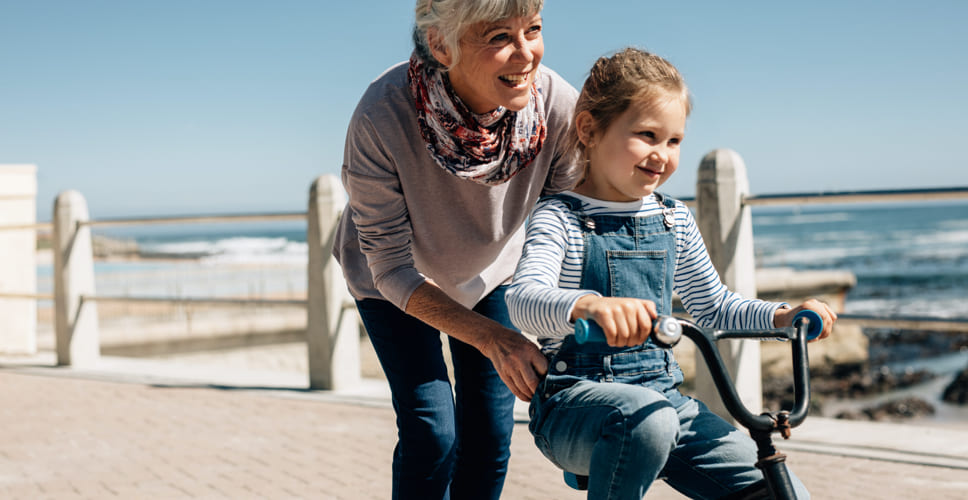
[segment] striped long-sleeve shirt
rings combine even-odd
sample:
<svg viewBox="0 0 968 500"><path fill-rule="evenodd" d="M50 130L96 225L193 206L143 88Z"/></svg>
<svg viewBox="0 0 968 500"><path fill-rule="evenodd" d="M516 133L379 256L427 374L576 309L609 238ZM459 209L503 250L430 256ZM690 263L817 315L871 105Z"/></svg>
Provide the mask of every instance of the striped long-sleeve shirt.
<svg viewBox="0 0 968 500"><path fill-rule="evenodd" d="M575 331L570 316L576 301L583 295L598 293L579 289L584 251L583 234L577 216L560 199L548 198L538 203L529 220L523 254L506 297L512 322L521 330L537 336L546 354L556 352L565 337ZM673 292L678 295L687 311L699 325L730 329L747 328L772 328L775 310L786 304L744 298L726 288L712 264L692 213L683 203L676 201L675 218L676 257ZM611 202L589 198L572 192L565 192L581 201L583 214L590 215L646 216L661 214L663 208L652 195L635 202Z"/></svg>

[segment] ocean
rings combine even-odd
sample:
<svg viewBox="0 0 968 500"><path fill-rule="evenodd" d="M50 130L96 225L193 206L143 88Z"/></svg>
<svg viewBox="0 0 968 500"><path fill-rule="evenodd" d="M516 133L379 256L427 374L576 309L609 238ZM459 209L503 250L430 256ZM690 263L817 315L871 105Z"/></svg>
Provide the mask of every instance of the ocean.
<svg viewBox="0 0 968 500"><path fill-rule="evenodd" d="M857 277L857 284L849 293L845 308L848 313L890 316L928 316L948 318L968 318L968 201L952 202L810 206L799 208L771 208L753 212L754 238L757 265L764 267L780 266L803 270L830 269L850 271Z"/></svg>

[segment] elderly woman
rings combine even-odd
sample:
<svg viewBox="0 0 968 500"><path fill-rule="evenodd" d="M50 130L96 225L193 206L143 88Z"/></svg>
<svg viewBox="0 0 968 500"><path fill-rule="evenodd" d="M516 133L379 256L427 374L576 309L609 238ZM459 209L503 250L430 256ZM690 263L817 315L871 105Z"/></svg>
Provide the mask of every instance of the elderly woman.
<svg viewBox="0 0 968 500"><path fill-rule="evenodd" d="M333 247L391 388L399 433L393 461L393 498L499 498L507 468L515 395L528 402L548 364L537 348L510 324L504 299L505 287L512 276L523 245L523 223L540 195L560 191L575 183L577 172L563 145L577 93L565 80L539 63L543 54L541 0L417 0L414 36L415 49L409 61L390 68L367 88L348 127L342 176L349 198ZM441 349L440 332L448 334L454 374L453 391Z"/></svg>

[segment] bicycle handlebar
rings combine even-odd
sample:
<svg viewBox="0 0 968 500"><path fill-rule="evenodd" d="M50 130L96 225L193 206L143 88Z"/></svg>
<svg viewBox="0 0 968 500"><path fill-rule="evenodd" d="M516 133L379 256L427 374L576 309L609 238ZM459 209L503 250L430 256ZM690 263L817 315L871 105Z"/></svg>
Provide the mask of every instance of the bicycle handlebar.
<svg viewBox="0 0 968 500"><path fill-rule="evenodd" d="M682 330L680 321L685 324L690 322L670 316L659 316L653 324L652 338L659 344L666 347L674 346L679 340ZM788 328L765 330L716 330L716 340L727 338L734 339L778 340L786 341L794 338ZM583 344L589 342L606 342L604 332L598 324L593 321L580 318L575 323L574 334L578 343ZM822 333L823 321L820 315L814 311L805 309L797 313L794 318L794 334L799 320L807 320L808 329L807 334L807 341L815 340Z"/></svg>
<svg viewBox="0 0 968 500"><path fill-rule="evenodd" d="M739 423L752 431L769 432L780 430L787 437L789 428L796 427L805 419L809 404L808 362L806 345L807 341L819 336L823 328L822 318L813 310L801 310L794 318L793 327L757 330L726 330L703 328L690 321L669 316L660 316L653 324L652 340L662 347L673 347L685 335L693 341L702 354L726 408ZM716 342L722 339L747 339L792 341L791 345L794 376L794 409L788 413L754 415L742 402L737 393L733 382L716 346ZM605 342L604 333L600 326L583 318L575 321L575 338L580 344L591 342Z"/></svg>

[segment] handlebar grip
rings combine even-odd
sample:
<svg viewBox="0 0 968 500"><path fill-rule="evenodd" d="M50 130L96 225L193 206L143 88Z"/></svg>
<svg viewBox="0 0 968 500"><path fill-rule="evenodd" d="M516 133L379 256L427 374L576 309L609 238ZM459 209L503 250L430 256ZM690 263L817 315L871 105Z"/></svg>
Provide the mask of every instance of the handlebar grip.
<svg viewBox="0 0 968 500"><path fill-rule="evenodd" d="M793 323L793 327L798 327L801 320L806 319L808 322L807 341L818 338L823 329L823 319L816 311L805 309L799 312L794 316Z"/></svg>
<svg viewBox="0 0 968 500"><path fill-rule="evenodd" d="M583 344L591 342L606 342L603 329L596 322L590 322L583 318L580 318L575 321L575 329L574 333L576 341L580 344Z"/></svg>
<svg viewBox="0 0 968 500"><path fill-rule="evenodd" d="M651 335L654 341L659 345L665 347L671 347L678 343L682 334L682 328L677 320L670 316L659 316L653 323L653 331ZM596 322L587 320L583 318L580 318L575 321L575 339L580 344L592 342L606 343L606 339L603 330Z"/></svg>

